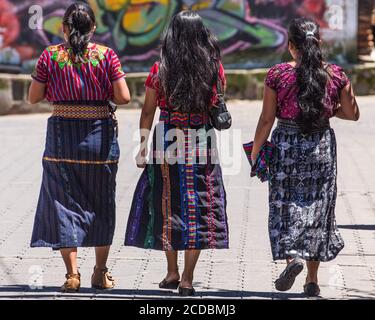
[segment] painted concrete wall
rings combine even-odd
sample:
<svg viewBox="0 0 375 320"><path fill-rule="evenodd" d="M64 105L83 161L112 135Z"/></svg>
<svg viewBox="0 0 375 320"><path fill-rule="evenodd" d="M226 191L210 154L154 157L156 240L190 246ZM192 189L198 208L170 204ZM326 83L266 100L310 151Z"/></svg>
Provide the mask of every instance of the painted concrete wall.
<svg viewBox="0 0 375 320"><path fill-rule="evenodd" d="M331 59L340 63L352 62L356 59L358 14L358 0L216 0L212 1L166 0L155 1L141 0L88 0L97 15L97 30L94 41L113 47L121 58L126 71L146 71L157 58L159 40L171 17L176 13L187 8L197 10L204 19L206 24L213 30L220 40L226 68L245 69L269 66L288 58L286 53L287 39L287 25L291 18L298 16L308 16L317 20L321 26L326 50ZM62 42L60 30L61 18L66 8L73 0L58 1L54 0L0 0L0 65L7 66L9 70L30 72L37 58L46 46Z"/></svg>

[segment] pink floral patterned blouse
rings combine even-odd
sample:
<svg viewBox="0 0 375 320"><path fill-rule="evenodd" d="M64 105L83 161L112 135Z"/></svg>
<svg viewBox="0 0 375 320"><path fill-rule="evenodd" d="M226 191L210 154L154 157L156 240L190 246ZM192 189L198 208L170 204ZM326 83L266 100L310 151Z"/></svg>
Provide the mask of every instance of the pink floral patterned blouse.
<svg viewBox="0 0 375 320"><path fill-rule="evenodd" d="M296 72L296 68L288 63L282 63L276 65L269 70L265 82L266 85L277 92L277 118L283 119L294 120L298 117L300 110L298 106L297 99ZM330 64L327 68L329 72L330 76L327 86L327 92L325 100L326 114L327 118L333 117L336 109L337 110L340 99L340 91L349 83L349 79L341 67L333 64Z"/></svg>

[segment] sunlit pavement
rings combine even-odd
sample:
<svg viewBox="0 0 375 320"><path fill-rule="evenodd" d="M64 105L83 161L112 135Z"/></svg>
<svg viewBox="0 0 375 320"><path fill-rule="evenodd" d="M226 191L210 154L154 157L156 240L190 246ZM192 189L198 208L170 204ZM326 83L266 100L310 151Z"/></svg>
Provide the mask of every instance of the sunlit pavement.
<svg viewBox="0 0 375 320"><path fill-rule="evenodd" d="M118 177L117 202L117 228L108 266L116 281L116 289L104 293L90 288L90 278L94 264L93 249L79 249L79 264L82 277L82 288L79 294L60 294L57 289L64 281L65 270L59 253L46 248L30 249L29 244L41 180L41 158L43 150L47 115L36 115L0 117L0 298L43 299L131 299L154 298L179 298L175 291L163 291L158 288L158 283L165 276L166 264L163 253L124 247L123 242L127 218L136 182L141 172L133 162L133 152L140 111L136 110L122 110L117 113L120 125L120 141L122 154ZM228 196L228 210L230 234L230 250L203 251L197 266L194 285L197 291L197 298L292 299L304 299L302 292L304 273L298 277L292 289L285 293L276 292L273 282L286 265L281 261L277 263L272 261L267 227L268 205L268 187L257 180L249 178L249 166L241 149L243 143L252 139L260 109L261 102L232 101L229 106L234 119L232 150L222 149L225 184ZM353 123L336 120L332 121L338 139L338 181L337 222L347 245L337 259L328 263L323 263L319 276L323 299L348 299L375 298L375 97L359 98L362 115L360 122ZM181 256L180 264L181 270L184 264Z"/></svg>

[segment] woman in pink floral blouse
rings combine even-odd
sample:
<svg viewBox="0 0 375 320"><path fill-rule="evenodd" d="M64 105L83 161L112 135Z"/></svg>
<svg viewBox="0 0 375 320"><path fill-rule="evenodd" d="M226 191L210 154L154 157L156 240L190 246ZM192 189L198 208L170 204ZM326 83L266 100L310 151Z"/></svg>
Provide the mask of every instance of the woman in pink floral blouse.
<svg viewBox="0 0 375 320"><path fill-rule="evenodd" d="M334 132L328 120L334 116L343 119L356 121L359 117L359 111L350 81L339 66L326 63L322 56L319 26L311 20L300 18L291 22L289 29L289 50L294 60L293 62L279 64L271 68L265 81L264 104L255 135L253 151L251 156L254 163L261 148L270 134L275 118L279 119L272 135L272 142L275 146L270 165L269 192L269 233L274 260L287 259L287 266L275 283L276 289L282 291L290 290L296 277L303 269L302 259L306 260L308 270L304 291L307 296L317 296L320 292L317 275L320 262L333 260L345 245L335 223L335 207L337 191L336 182L336 141Z"/></svg>

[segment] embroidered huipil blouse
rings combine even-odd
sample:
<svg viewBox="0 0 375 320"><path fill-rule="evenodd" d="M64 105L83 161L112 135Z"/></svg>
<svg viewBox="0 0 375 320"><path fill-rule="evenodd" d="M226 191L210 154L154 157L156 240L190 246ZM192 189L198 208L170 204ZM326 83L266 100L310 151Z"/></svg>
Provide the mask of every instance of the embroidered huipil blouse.
<svg viewBox="0 0 375 320"><path fill-rule="evenodd" d="M167 102L160 84L159 73L159 67L160 63L156 62L152 67L148 76L145 83L145 86L152 89L156 91L157 95L157 105L163 110L170 108L173 109L173 106L167 107ZM226 84L226 80L224 68L220 62L219 67L219 80L221 83L222 88L224 88ZM213 87L213 96L211 100L211 105L214 105L217 101L217 87L215 84Z"/></svg>
<svg viewBox="0 0 375 320"><path fill-rule="evenodd" d="M113 99L113 89L112 82L120 79L126 76L121 66L120 60L115 52L110 48L96 44L90 44L83 55L82 59L79 64L74 62L72 49L67 47L63 44L53 46L47 47L40 56L32 76L35 80L46 84L46 98L49 102L68 101L107 101Z"/></svg>
<svg viewBox="0 0 375 320"><path fill-rule="evenodd" d="M277 118L291 120L296 120L300 111L297 100L297 90L296 81L297 77L296 72L296 68L288 63L282 63L276 65L270 69L265 80L265 84L272 89L276 91L277 95ZM333 117L340 101L340 91L349 84L349 80L342 68L331 63L327 68L329 75L329 79L327 84L325 100L326 115L327 119Z"/></svg>

